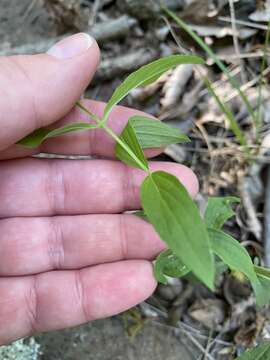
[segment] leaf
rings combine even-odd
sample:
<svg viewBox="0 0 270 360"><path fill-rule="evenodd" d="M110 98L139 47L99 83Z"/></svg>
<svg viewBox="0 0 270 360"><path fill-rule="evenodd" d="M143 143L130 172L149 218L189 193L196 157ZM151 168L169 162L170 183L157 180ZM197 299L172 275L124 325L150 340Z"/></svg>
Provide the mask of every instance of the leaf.
<svg viewBox="0 0 270 360"><path fill-rule="evenodd" d="M197 207L184 187L175 176L162 171L157 171L146 177L141 187L141 196L142 206L150 222L154 227L163 241L165 241L174 254L202 281L210 288L213 289L214 273L214 264L208 236L204 223L201 218Z"/></svg>
<svg viewBox="0 0 270 360"><path fill-rule="evenodd" d="M137 139L135 131L133 125L129 119L127 124L122 132L120 136L120 140L133 152L135 156L132 156L123 145L117 143L115 147L115 156L120 160L130 166L136 167L141 169L147 171L148 167L148 163L144 155L142 148Z"/></svg>
<svg viewBox="0 0 270 360"><path fill-rule="evenodd" d="M259 280L261 286L261 290L263 297L263 301L262 305L265 305L269 303L270 301L270 279L259 274L257 274L257 276Z"/></svg>
<svg viewBox="0 0 270 360"><path fill-rule="evenodd" d="M138 140L140 144L143 149L150 148L156 148L167 145L176 143L189 141L189 138L178 129L170 126L160 121L145 117L141 116L134 116L129 119L135 131Z"/></svg>
<svg viewBox="0 0 270 360"><path fill-rule="evenodd" d="M160 283L167 284L167 280L166 276L179 278L180 277L185 276L189 271L189 270L182 262L178 257L174 255L170 249L169 249L160 253L159 255L156 259L154 263L154 273L156 280L160 282Z"/></svg>
<svg viewBox="0 0 270 360"><path fill-rule="evenodd" d="M138 210L133 212L130 214L137 216L142 219L148 222L147 216L146 215L143 210Z"/></svg>
<svg viewBox="0 0 270 360"><path fill-rule="evenodd" d="M239 203L240 199L236 197L210 197L208 200L207 207L204 215L204 219L208 228L221 229L225 222L230 218L235 215L235 213L232 209L231 205L235 203Z"/></svg>
<svg viewBox="0 0 270 360"><path fill-rule="evenodd" d="M214 253L226 264L233 270L241 271L250 281L256 295L257 302L261 307L265 302L264 293L260 282L255 272L253 264L251 259L248 253L244 247L237 241L229 235L219 230L213 229L208 229L210 240L211 245Z"/></svg>
<svg viewBox="0 0 270 360"><path fill-rule="evenodd" d="M97 128L97 126L96 125L92 125L88 123L83 122L80 122L76 123L72 123L62 127L52 130L47 129L45 128L41 128L36 130L27 136L25 137L16 144L18 144L22 145L28 148L33 148L37 147L44 141L49 138L60 136L70 132L85 130L89 130Z"/></svg>
<svg viewBox="0 0 270 360"><path fill-rule="evenodd" d="M266 304L270 302L270 269L259 266L254 266L254 269L261 284L263 293L264 295L264 304Z"/></svg>
<svg viewBox="0 0 270 360"><path fill-rule="evenodd" d="M254 269L257 274L269 279L270 281L270 269L260 266L258 266L254 265Z"/></svg>
<svg viewBox="0 0 270 360"><path fill-rule="evenodd" d="M270 341L264 341L255 348L251 350L249 350L244 353L239 357L238 356L236 360L266 360L270 359Z"/></svg>
<svg viewBox="0 0 270 360"><path fill-rule="evenodd" d="M134 72L130 74L118 88L116 88L104 110L103 119L106 120L114 105L118 103L133 89L139 86L148 84L156 79L169 69L181 64L203 64L204 60L198 56L188 55L173 55L159 59L141 67L141 68Z"/></svg>

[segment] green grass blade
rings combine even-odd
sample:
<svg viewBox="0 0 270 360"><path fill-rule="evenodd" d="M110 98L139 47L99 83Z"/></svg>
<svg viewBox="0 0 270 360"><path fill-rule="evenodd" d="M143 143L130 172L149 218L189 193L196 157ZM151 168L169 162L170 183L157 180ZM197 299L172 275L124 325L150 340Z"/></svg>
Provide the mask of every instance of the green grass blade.
<svg viewBox="0 0 270 360"><path fill-rule="evenodd" d="M240 128L233 114L230 109L220 98L215 91L212 85L209 80L205 77L203 77L203 79L206 85L209 92L214 98L218 105L222 113L225 115L229 122L230 126L231 129L241 145L243 146L247 145L246 139L244 134Z"/></svg>
<svg viewBox="0 0 270 360"><path fill-rule="evenodd" d="M231 84L238 92L240 96L245 104L250 115L253 119L253 120L256 125L257 118L256 120L256 115L247 97L243 91L242 91L238 82L235 78L233 78L228 70L224 64L219 59L207 44L194 32L188 24L187 24L175 14L171 11L165 7L163 7L163 9L167 15L168 15L181 27L195 40L198 45L209 55L220 69L227 77Z"/></svg>

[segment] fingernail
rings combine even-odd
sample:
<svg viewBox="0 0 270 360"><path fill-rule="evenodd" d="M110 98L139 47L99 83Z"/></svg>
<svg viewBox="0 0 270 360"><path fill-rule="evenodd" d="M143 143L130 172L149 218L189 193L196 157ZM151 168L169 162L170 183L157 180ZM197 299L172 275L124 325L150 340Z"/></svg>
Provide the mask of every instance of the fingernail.
<svg viewBox="0 0 270 360"><path fill-rule="evenodd" d="M73 35L66 38L60 41L51 47L47 52L47 54L59 59L66 59L71 58L75 56L77 56L83 53L90 48L94 41L92 37L85 33L79 33L74 35Z"/></svg>

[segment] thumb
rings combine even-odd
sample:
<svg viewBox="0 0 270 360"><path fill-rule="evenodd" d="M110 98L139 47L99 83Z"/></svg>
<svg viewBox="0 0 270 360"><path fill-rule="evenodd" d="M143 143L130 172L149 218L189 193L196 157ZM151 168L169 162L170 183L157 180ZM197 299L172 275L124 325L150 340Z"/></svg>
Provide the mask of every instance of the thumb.
<svg viewBox="0 0 270 360"><path fill-rule="evenodd" d="M63 116L73 107L78 99L89 83L95 72L99 61L99 49L97 43L88 34L80 33L75 35L68 37L56 44L45 54L4 57L0 57L0 150L5 149L37 128L49 125Z"/></svg>

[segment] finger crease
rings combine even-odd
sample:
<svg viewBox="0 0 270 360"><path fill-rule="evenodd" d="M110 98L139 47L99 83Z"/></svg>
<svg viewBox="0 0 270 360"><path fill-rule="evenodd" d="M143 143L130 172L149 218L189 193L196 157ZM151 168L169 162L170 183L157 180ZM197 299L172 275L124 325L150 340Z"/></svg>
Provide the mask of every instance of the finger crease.
<svg viewBox="0 0 270 360"><path fill-rule="evenodd" d="M82 322L86 322L90 320L90 316L89 316L85 302L84 288L83 285L81 273L81 270L78 270L74 272L75 276L75 285L78 302L82 311L82 315L83 317Z"/></svg>
<svg viewBox="0 0 270 360"><path fill-rule="evenodd" d="M30 284L30 288L27 294L26 295L26 304L27 318L28 320L29 336L37 331L38 317L38 305L37 284L37 276L33 276Z"/></svg>
<svg viewBox="0 0 270 360"><path fill-rule="evenodd" d="M122 259L126 259L127 257L128 252L127 241L128 243L127 228L126 217L123 215L119 215L119 239L120 243L121 255Z"/></svg>
<svg viewBox="0 0 270 360"><path fill-rule="evenodd" d="M133 195L134 194L130 194L133 192L133 188L132 183L131 173L126 165L123 164L122 171L122 209L127 210L130 208L130 200L132 199Z"/></svg>
<svg viewBox="0 0 270 360"><path fill-rule="evenodd" d="M49 219L50 223L50 229L47 242L48 242L48 252L49 262L51 266L52 269L56 269L57 270L63 268L63 267L65 260L64 238L63 229L62 225L59 222L59 218L51 218Z"/></svg>
<svg viewBox="0 0 270 360"><path fill-rule="evenodd" d="M47 192L49 200L50 207L53 214L62 214L66 208L66 202L68 191L67 185L65 179L63 172L60 168L58 161L54 162L55 161L48 161L48 165L49 167L48 171L47 184Z"/></svg>

